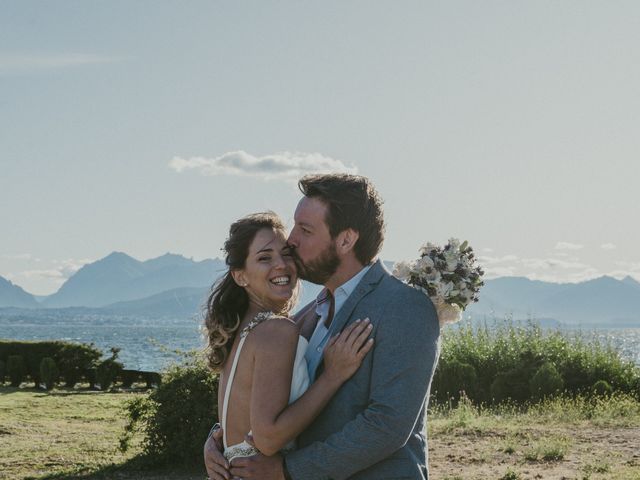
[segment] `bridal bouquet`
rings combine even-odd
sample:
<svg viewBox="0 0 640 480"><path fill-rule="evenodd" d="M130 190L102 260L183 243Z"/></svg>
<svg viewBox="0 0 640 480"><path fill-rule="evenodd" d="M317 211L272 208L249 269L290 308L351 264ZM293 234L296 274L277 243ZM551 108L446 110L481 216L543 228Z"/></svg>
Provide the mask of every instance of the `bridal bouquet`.
<svg viewBox="0 0 640 480"><path fill-rule="evenodd" d="M393 274L404 282L424 292L432 301L436 308L439 320L441 326L460 320L462 311L470 304L478 301L478 293L483 284L482 277L484 273L481 267L477 265L473 251L466 241L461 244L458 239L453 238L443 247L429 243L420 248L420 258L410 262L399 262L395 264Z"/></svg>

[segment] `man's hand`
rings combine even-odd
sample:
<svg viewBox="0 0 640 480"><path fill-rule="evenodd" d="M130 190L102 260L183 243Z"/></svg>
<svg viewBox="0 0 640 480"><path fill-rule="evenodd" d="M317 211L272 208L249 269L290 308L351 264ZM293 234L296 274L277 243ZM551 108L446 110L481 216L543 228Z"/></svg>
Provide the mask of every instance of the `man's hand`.
<svg viewBox="0 0 640 480"><path fill-rule="evenodd" d="M225 457L222 455L223 447L223 434L222 429L218 429L206 440L204 447L204 459L207 472L209 479L214 480L231 480L231 475L229 472L229 464Z"/></svg>
<svg viewBox="0 0 640 480"><path fill-rule="evenodd" d="M234 458L231 463L231 473L234 477L246 480L256 479L257 480L284 480L283 463L283 457L278 454L269 457L260 454L249 457L244 457Z"/></svg>

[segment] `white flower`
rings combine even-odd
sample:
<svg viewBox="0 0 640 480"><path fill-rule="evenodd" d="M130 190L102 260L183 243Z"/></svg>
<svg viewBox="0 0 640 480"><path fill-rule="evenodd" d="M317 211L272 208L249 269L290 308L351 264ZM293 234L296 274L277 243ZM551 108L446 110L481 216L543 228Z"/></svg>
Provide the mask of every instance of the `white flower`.
<svg viewBox="0 0 640 480"><path fill-rule="evenodd" d="M445 284L443 283L439 283L439 296L440 296L446 299L446 298L450 296L452 291L454 288L453 282L450 281Z"/></svg>
<svg viewBox="0 0 640 480"><path fill-rule="evenodd" d="M447 264L447 271L449 272L453 272L457 269L458 265L458 258L447 258L446 262Z"/></svg>
<svg viewBox="0 0 640 480"><path fill-rule="evenodd" d="M451 250L458 251L459 251L460 247L460 243L459 239L455 238L451 237L448 242L451 246Z"/></svg>
<svg viewBox="0 0 640 480"><path fill-rule="evenodd" d="M424 256L417 261L417 266L422 269L425 270L434 268L434 263L432 259L428 256Z"/></svg>
<svg viewBox="0 0 640 480"><path fill-rule="evenodd" d="M404 261L400 261L402 262L397 262L394 266L393 275L403 281L407 281L410 276L411 268L409 263Z"/></svg>
<svg viewBox="0 0 640 480"><path fill-rule="evenodd" d="M431 273L424 274L423 277L425 280L431 283L440 282L441 278L441 273L437 270L433 269Z"/></svg>
<svg viewBox="0 0 640 480"><path fill-rule="evenodd" d="M436 251L436 253L439 249L439 247L431 242L428 242L420 248L419 253L422 255L429 255L433 252Z"/></svg>

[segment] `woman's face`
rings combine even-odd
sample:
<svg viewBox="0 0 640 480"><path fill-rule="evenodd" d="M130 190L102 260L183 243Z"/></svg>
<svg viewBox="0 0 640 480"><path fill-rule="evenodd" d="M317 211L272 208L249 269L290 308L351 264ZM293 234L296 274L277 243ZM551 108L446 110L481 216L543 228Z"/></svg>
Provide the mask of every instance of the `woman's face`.
<svg viewBox="0 0 640 480"><path fill-rule="evenodd" d="M258 232L250 246L248 255L243 269L236 272L234 276L236 282L245 288L251 301L266 309L278 312L291 299L297 284L297 274L295 265L283 231L268 229L264 228Z"/></svg>

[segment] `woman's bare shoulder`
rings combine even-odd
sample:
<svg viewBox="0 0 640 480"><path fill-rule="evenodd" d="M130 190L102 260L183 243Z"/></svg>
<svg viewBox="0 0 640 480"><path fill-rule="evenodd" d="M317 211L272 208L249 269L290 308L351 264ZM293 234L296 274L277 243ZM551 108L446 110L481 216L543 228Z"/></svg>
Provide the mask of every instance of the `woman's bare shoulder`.
<svg viewBox="0 0 640 480"><path fill-rule="evenodd" d="M299 332L299 326L291 319L285 316L273 315L268 319L263 321L258 325L254 329L253 335L256 343L261 344L264 342L270 342L277 339L281 342L288 340L297 339Z"/></svg>

